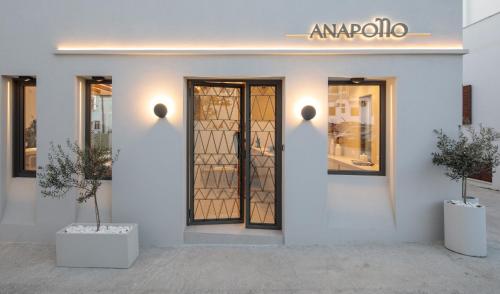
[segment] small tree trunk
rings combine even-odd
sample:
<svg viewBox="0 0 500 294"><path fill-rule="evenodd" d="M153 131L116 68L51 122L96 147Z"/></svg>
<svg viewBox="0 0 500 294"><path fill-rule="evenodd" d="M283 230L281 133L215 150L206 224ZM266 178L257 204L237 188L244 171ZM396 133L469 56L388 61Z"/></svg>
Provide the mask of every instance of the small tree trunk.
<svg viewBox="0 0 500 294"><path fill-rule="evenodd" d="M462 197L465 205L466 203L467 205L467 179L464 175L462 178Z"/></svg>
<svg viewBox="0 0 500 294"><path fill-rule="evenodd" d="M100 229L100 218L98 205L97 200L96 194L95 193L93 197L94 199L95 209L96 219L96 223L97 227L96 231L99 231Z"/></svg>

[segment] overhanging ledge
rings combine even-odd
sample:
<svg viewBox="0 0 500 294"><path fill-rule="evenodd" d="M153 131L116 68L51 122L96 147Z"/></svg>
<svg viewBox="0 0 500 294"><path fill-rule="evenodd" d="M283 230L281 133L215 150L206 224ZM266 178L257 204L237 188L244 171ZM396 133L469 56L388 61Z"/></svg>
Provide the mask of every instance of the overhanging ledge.
<svg viewBox="0 0 500 294"><path fill-rule="evenodd" d="M463 55L468 53L468 50L461 48L431 48L426 47L422 48L332 48L328 49L318 48L57 48L54 53L56 55L174 55L268 55Z"/></svg>

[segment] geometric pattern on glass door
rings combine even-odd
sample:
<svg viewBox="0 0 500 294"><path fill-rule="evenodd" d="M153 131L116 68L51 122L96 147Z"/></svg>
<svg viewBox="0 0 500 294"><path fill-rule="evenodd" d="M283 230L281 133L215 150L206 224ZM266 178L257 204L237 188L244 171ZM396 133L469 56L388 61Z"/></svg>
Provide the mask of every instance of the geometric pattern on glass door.
<svg viewBox="0 0 500 294"><path fill-rule="evenodd" d="M238 148L238 135L240 131L240 109L241 89L236 87L210 86L194 86L194 93L194 212L194 220L224 220L240 218L240 192L239 188L240 178Z"/></svg>
<svg viewBox="0 0 500 294"><path fill-rule="evenodd" d="M250 191L249 195L250 209L250 224L276 224L276 215L275 166L275 154L276 146L275 142L276 134L276 90L275 86L250 86L250 103L251 107L250 122Z"/></svg>

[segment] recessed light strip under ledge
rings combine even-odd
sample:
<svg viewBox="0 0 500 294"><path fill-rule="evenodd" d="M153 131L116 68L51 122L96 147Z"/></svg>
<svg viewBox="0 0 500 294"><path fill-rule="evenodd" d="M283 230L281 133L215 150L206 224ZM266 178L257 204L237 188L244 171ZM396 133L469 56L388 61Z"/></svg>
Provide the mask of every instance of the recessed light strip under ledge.
<svg viewBox="0 0 500 294"><path fill-rule="evenodd" d="M452 55L462 55L468 52L461 47L455 46L432 47L430 46L415 46L413 47L375 47L371 48L367 47L339 48L237 48L166 48L158 47L152 48L130 47L60 47L56 49L54 55L391 55L398 54L421 55L433 55L437 54Z"/></svg>

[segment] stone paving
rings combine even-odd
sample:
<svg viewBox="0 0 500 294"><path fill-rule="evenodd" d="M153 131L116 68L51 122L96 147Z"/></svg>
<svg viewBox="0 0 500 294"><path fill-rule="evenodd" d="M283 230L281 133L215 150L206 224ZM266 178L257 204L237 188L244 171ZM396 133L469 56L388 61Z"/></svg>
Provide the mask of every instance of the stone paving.
<svg viewBox="0 0 500 294"><path fill-rule="evenodd" d="M198 293L368 293L372 294L409 293L421 294L428 293L456 294L500 293L500 192L472 187L473 194L480 197L480 201L488 206L489 254L487 258L472 258L450 252L441 245L404 244L394 245L357 245L324 247L318 246L301 247L273 246L256 247L246 246L187 246L172 248L144 248L134 266L130 270L107 269L75 269L54 267L55 251L54 246L28 244L0 243L0 294L15 293Z"/></svg>

